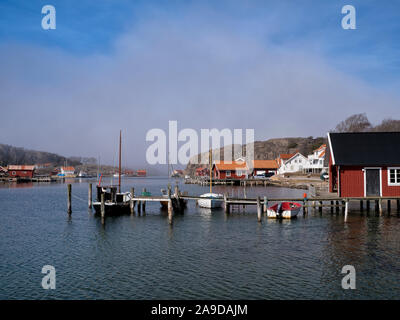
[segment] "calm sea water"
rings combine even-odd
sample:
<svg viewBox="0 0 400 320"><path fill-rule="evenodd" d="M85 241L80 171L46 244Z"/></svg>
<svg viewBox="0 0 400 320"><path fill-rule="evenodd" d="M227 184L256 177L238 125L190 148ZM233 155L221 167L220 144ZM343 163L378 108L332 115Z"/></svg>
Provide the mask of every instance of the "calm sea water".
<svg viewBox="0 0 400 320"><path fill-rule="evenodd" d="M235 210L227 217L222 210L212 212L198 208L191 202L183 215L175 216L173 225L169 226L166 213L161 211L158 203L148 204L144 216L127 216L106 218L105 225L87 209L87 181L72 184L73 213L69 219L66 212L66 184L0 186L0 299L400 299L400 219L395 216L390 217L362 216L356 212L351 212L346 224L342 215L311 213L307 217L289 221L264 220L257 224L255 208ZM155 195L168 184L165 178L134 178L124 180L124 190L133 186L138 190L144 187ZM248 196L267 194L269 197L302 196L303 190L257 187L247 191ZM42 277L41 270L45 264L56 267L56 290L44 290L41 286ZM341 286L343 265L353 265L356 269L356 290L343 290ZM181 185L181 190L187 190L191 194L202 194L209 188L192 185ZM238 187L215 187L213 190L242 196L243 190Z"/></svg>

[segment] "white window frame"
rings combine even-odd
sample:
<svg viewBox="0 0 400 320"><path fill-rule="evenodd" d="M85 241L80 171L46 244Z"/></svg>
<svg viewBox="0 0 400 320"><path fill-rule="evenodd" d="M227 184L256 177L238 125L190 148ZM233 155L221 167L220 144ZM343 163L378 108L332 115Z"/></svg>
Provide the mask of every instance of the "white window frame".
<svg viewBox="0 0 400 320"><path fill-rule="evenodd" d="M399 170L400 172L400 167L388 167L387 169L388 185L389 186L400 186L400 181L396 183L391 183L390 180L390 170ZM396 177L397 176L397 172L396 171ZM397 177L396 178L397 181Z"/></svg>
<svg viewBox="0 0 400 320"><path fill-rule="evenodd" d="M364 197L368 197L366 195L366 170L369 169L379 169L380 177L380 197L382 197L382 167L364 167L362 170L364 174Z"/></svg>

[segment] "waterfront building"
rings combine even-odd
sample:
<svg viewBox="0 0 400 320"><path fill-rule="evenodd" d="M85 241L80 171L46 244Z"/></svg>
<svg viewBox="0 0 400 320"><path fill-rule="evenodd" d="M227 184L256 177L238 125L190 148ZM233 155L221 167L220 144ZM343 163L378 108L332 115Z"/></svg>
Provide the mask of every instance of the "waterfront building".
<svg viewBox="0 0 400 320"><path fill-rule="evenodd" d="M58 176L65 177L75 177L75 168L71 166L63 166L65 167L61 167Z"/></svg>
<svg viewBox="0 0 400 320"><path fill-rule="evenodd" d="M302 171L305 166L307 165L308 161L308 159L299 152L298 152L294 154L281 154L278 159L279 168L278 170L278 174L281 174L297 172Z"/></svg>
<svg viewBox="0 0 400 320"><path fill-rule="evenodd" d="M280 169L284 164L285 161L291 158L296 154L294 153L292 154L280 154L277 158L276 160L278 164L278 174L282 173L282 169L281 171Z"/></svg>
<svg viewBox="0 0 400 320"><path fill-rule="evenodd" d="M276 174L278 170L278 161L276 160L253 160L253 170L252 175L255 176L263 176L267 177Z"/></svg>
<svg viewBox="0 0 400 320"><path fill-rule="evenodd" d="M337 192L340 197L394 196L400 196L400 132L363 132L361 133L328 133L328 138L330 151L329 172L329 192Z"/></svg>
<svg viewBox="0 0 400 320"><path fill-rule="evenodd" d="M212 168L213 172L214 178L219 179L243 179L247 178L250 174L248 167L245 161L219 161L214 163Z"/></svg>
<svg viewBox="0 0 400 320"><path fill-rule="evenodd" d="M35 168L35 166L33 165L9 165L7 169L10 178L32 178L34 174Z"/></svg>
<svg viewBox="0 0 400 320"><path fill-rule="evenodd" d="M148 172L144 169L140 169L142 170L137 170L136 173L138 177L146 177L147 173Z"/></svg>
<svg viewBox="0 0 400 320"><path fill-rule="evenodd" d="M306 165L305 166L303 171L307 173L320 173L324 168L324 162L326 154L326 144L323 144L318 148L313 151L313 153L314 154L308 155L308 161Z"/></svg>
<svg viewBox="0 0 400 320"><path fill-rule="evenodd" d="M202 176L208 176L209 174L209 169L205 167L200 167L195 170L195 176L201 177Z"/></svg>
<svg viewBox="0 0 400 320"><path fill-rule="evenodd" d="M0 166L0 176L2 176L6 175L7 171L7 168L5 167Z"/></svg>

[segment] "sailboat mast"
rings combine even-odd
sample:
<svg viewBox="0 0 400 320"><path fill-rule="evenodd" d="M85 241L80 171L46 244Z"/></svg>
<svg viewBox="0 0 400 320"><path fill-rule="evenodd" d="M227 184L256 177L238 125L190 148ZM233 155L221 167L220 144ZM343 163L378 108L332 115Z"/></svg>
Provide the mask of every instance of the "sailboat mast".
<svg viewBox="0 0 400 320"><path fill-rule="evenodd" d="M212 193L212 149L210 149L209 157L210 167L210 193Z"/></svg>
<svg viewBox="0 0 400 320"><path fill-rule="evenodd" d="M100 170L100 156L98 156L98 160L97 173L97 182L99 182Z"/></svg>
<svg viewBox="0 0 400 320"><path fill-rule="evenodd" d="M118 185L119 189L119 194L121 191L121 148L122 142L121 143L122 138L121 136L122 136L121 130L120 131L119 151L119 181Z"/></svg>

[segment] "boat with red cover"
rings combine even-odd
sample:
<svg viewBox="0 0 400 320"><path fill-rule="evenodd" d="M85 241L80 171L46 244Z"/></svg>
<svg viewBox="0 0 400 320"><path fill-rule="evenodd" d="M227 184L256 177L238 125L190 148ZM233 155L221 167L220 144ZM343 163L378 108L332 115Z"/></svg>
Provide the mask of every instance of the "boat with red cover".
<svg viewBox="0 0 400 320"><path fill-rule="evenodd" d="M296 218L302 206L300 203L292 202L283 202L274 205L268 208L267 209L267 216L270 218L282 218L287 219Z"/></svg>

